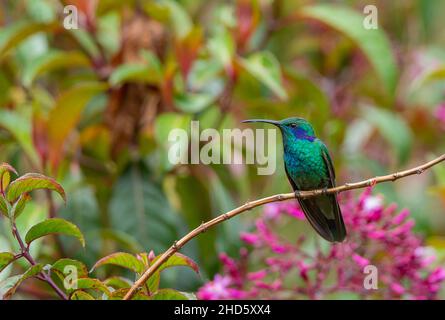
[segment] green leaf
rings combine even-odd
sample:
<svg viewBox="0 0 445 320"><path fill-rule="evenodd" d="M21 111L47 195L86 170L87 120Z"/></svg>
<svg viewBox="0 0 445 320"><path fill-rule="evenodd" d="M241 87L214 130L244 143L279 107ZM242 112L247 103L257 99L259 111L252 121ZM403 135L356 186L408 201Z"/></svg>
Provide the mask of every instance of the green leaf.
<svg viewBox="0 0 445 320"><path fill-rule="evenodd" d="M179 253L176 253L172 256L164 263L159 267L158 271L161 271L171 267L180 266L184 266L189 267L195 271L197 273L199 273L199 266L190 258L184 255ZM152 264L160 257L160 255L153 260Z"/></svg>
<svg viewBox="0 0 445 320"><path fill-rule="evenodd" d="M36 166L39 162L39 158L33 144L31 134L31 121L25 117L16 112L14 112L4 109L0 109L0 126L7 130L10 133L23 149L32 161Z"/></svg>
<svg viewBox="0 0 445 320"><path fill-rule="evenodd" d="M123 288L121 289L116 290L110 294L110 300L122 300L129 290L129 288ZM145 294L142 292L137 292L132 296L131 300L150 300L149 296Z"/></svg>
<svg viewBox="0 0 445 320"><path fill-rule="evenodd" d="M189 228L193 228L203 222L211 219L214 207L209 188L209 179L200 179L193 175L186 175L184 174L175 178L175 189L180 203L181 211L186 221ZM199 251L199 256L206 270L214 270L218 261L216 248L215 244L217 240L217 233L215 229L209 229L206 233L201 235L197 240L197 248ZM199 201L196 201L196 196L197 194L201 195Z"/></svg>
<svg viewBox="0 0 445 320"><path fill-rule="evenodd" d="M145 284L148 289L151 293L157 292L159 287L160 281L161 271L171 267L180 266L184 266L192 268L196 273L199 273L199 268L197 264L190 258L180 253L176 253L168 259L165 263L161 265L157 271L147 280ZM161 257L157 256L151 263L151 265L158 259Z"/></svg>
<svg viewBox="0 0 445 320"><path fill-rule="evenodd" d="M6 196L8 201L13 202L21 195L32 191L38 189L44 189L56 191L62 198L66 201L65 193L63 188L53 179L37 173L29 173L20 177L12 182L9 186L7 190Z"/></svg>
<svg viewBox="0 0 445 320"><path fill-rule="evenodd" d="M325 4L311 6L305 7L301 10L300 14L305 17L317 20L340 32L354 41L358 47L362 50L376 72L376 73L385 86L386 90L392 95L394 95L397 83L398 71L394 56L392 52L390 44L385 34L381 29L372 29L368 30L363 27L364 16L350 9L341 6Z"/></svg>
<svg viewBox="0 0 445 320"><path fill-rule="evenodd" d="M107 256L103 258L96 262L96 263L91 270L91 272L97 268L104 265L109 265L109 264L118 266L126 268L140 274L144 271L145 268L143 263L134 256L128 253L122 252L118 252Z"/></svg>
<svg viewBox="0 0 445 320"><path fill-rule="evenodd" d="M0 30L0 60L12 49L16 47L24 40L30 36L39 32L45 32L53 30L58 27L58 23L47 24L43 23L39 23L24 21L14 23L13 25L7 27Z"/></svg>
<svg viewBox="0 0 445 320"><path fill-rule="evenodd" d="M427 71L419 77L419 79L414 83L418 86L428 85L437 81L441 81L445 80L445 65L441 65L437 67Z"/></svg>
<svg viewBox="0 0 445 320"><path fill-rule="evenodd" d="M14 254L7 252L3 252L1 253L0 254L0 272L2 272L14 259Z"/></svg>
<svg viewBox="0 0 445 320"><path fill-rule="evenodd" d="M3 290L0 290L0 299L4 299L6 300L11 298L15 293L17 289L23 281L24 281L39 274L42 270L44 265L38 264L35 265L30 267L24 274L17 276L11 277L12 279L8 284L8 288L3 288L6 289L2 295Z"/></svg>
<svg viewBox="0 0 445 320"><path fill-rule="evenodd" d="M6 201L3 197L4 196L0 196L0 213L6 217L7 218L9 218L8 213L8 205Z"/></svg>
<svg viewBox="0 0 445 320"><path fill-rule="evenodd" d="M63 219L57 218L52 218L39 223L30 228L25 237L26 244L29 244L33 241L37 239L45 236L51 234L61 234L75 237L79 240L83 247L85 246L85 241L83 235L76 225Z"/></svg>
<svg viewBox="0 0 445 320"><path fill-rule="evenodd" d="M174 101L175 105L180 110L187 113L196 113L200 112L210 105L215 101L217 97L213 94L201 93L183 93L175 95Z"/></svg>
<svg viewBox="0 0 445 320"><path fill-rule="evenodd" d="M112 295L108 287L103 283L100 280L92 278L79 278L76 283L77 287L77 289L84 289L97 290L102 292L108 296Z"/></svg>
<svg viewBox="0 0 445 320"><path fill-rule="evenodd" d="M111 203L109 208L111 218L112 228L131 234L139 241L144 248L150 248L157 252L163 252L183 231L183 225L180 217L172 208L164 193L162 187L153 180L153 174L141 163L137 163L127 168L121 175L113 187Z"/></svg>
<svg viewBox="0 0 445 320"><path fill-rule="evenodd" d="M50 72L50 71L63 68L83 66L89 66L89 61L87 57L80 52L74 51L68 52L70 51L65 52L53 51L39 57L33 60L30 64L25 66L22 77L22 81L25 87L30 87L36 78L36 77L44 73Z"/></svg>
<svg viewBox="0 0 445 320"><path fill-rule="evenodd" d="M191 30L193 26L191 19L187 12L178 2L170 0L161 0L156 4L152 5L148 5L145 7L148 12L156 11L159 12L163 11L167 16L169 21L172 26L175 33L179 38L183 38L188 35Z"/></svg>
<svg viewBox="0 0 445 320"><path fill-rule="evenodd" d="M87 104L93 97L107 89L107 84L94 82L92 83L84 83L68 90L61 94L56 103L56 106L50 111L48 122L48 135L50 146L50 158L53 164L58 163L63 154L62 147L67 137L76 126L80 119L81 114Z"/></svg>
<svg viewBox="0 0 445 320"><path fill-rule="evenodd" d="M87 293L86 292L81 290L76 290L78 291L73 292L70 297L70 300L95 300L95 298L91 295Z"/></svg>
<svg viewBox="0 0 445 320"><path fill-rule="evenodd" d="M208 44L208 48L213 57L218 61L226 68L232 66L232 60L235 54L236 49L235 46L235 42L231 33L226 29L224 28L217 31L213 37L209 40Z"/></svg>
<svg viewBox="0 0 445 320"><path fill-rule="evenodd" d="M27 0L23 2L25 2L26 6L26 13L35 21L48 23L55 20L57 16L56 11L56 6L52 5L51 1L46 0L40 1L42 0Z"/></svg>
<svg viewBox="0 0 445 320"><path fill-rule="evenodd" d="M140 243L132 236L129 234L118 230L110 229L104 229L100 231L101 239L105 240L110 240L124 249L134 253L141 252L144 250Z"/></svg>
<svg viewBox="0 0 445 320"><path fill-rule="evenodd" d="M283 100L287 99L287 94L283 87L281 70L279 62L273 54L269 52L258 52L250 56L246 59L240 58L241 65L253 76L262 83L281 99Z"/></svg>
<svg viewBox="0 0 445 320"><path fill-rule="evenodd" d="M23 213L27 203L31 198L28 193L23 193L19 198L17 202L14 205L12 209L12 214L11 214L14 220L18 217L19 217L21 213Z"/></svg>
<svg viewBox="0 0 445 320"><path fill-rule="evenodd" d="M386 139L395 151L399 161L399 164L404 164L408 160L411 150L413 137L410 129L402 117L390 111L378 108L371 107L363 108L364 118L367 120L375 127L379 130L380 134Z"/></svg>
<svg viewBox="0 0 445 320"><path fill-rule="evenodd" d="M141 63L129 63L125 64L122 64L117 67L110 76L109 81L112 86L116 86L128 82L138 82L152 84L159 84L161 80L162 75L156 71L156 69Z"/></svg>
<svg viewBox="0 0 445 320"><path fill-rule="evenodd" d="M190 126L191 116L185 115L178 113L165 113L156 118L155 127L155 138L158 143L162 145L168 146L167 141L171 130L176 128L181 129L188 131Z"/></svg>
<svg viewBox="0 0 445 320"><path fill-rule="evenodd" d="M9 184L10 180L10 172L12 172L16 174L14 175L18 175L17 171L10 165L6 163L2 163L1 165L0 163L0 191L3 193L6 189Z"/></svg>
<svg viewBox="0 0 445 320"><path fill-rule="evenodd" d="M113 277L107 278L104 282L107 286L112 287L116 289L120 289L129 288L131 287L132 283L129 279L122 277L115 276Z"/></svg>
<svg viewBox="0 0 445 320"><path fill-rule="evenodd" d="M95 58L99 56L100 56L100 51L94 39L94 36L90 33L83 29L70 29L67 33L73 37L88 54L91 57Z"/></svg>
<svg viewBox="0 0 445 320"><path fill-rule="evenodd" d="M57 261L51 266L51 270L53 271L63 280L68 272L64 269L68 266L69 267L75 267L77 271L77 275L79 278L83 278L88 276L88 270L84 263L83 263L79 261L67 258L62 258Z"/></svg>
<svg viewBox="0 0 445 320"><path fill-rule="evenodd" d="M146 288L148 289L150 293L154 293L155 292L159 289L160 281L160 271L158 270L151 276L150 277L145 283Z"/></svg>
<svg viewBox="0 0 445 320"><path fill-rule="evenodd" d="M189 300L187 296L181 292L177 291L173 289L160 289L154 294L150 297L150 300Z"/></svg>

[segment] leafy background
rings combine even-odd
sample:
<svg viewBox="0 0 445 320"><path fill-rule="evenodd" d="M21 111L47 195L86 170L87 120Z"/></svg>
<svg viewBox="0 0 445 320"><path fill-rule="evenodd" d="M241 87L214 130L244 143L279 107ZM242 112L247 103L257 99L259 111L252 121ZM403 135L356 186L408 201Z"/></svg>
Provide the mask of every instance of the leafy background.
<svg viewBox="0 0 445 320"><path fill-rule="evenodd" d="M280 119L292 116L306 117L331 150L340 183L395 171L425 162L444 151L445 116L437 116L444 101L445 54L440 12L445 9L445 2L427 0L377 1L379 30L366 30L362 26L366 1L304 1L266 0L250 1L164 0L160 1L76 0L3 0L0 5L0 161L10 163L20 172L38 172L56 178L67 192L67 204L38 192L17 221L19 229L24 230L47 217L52 201L57 206L57 215L78 225L85 235L87 245L83 250L77 241L62 237L58 244L53 238L36 241L30 251L41 260L50 262L62 257L72 257L83 261L90 267L103 256L118 251L133 253L152 250L159 254L190 229L248 200L290 190L282 164L281 141L277 140L278 166L274 176L257 176L254 165L171 165L167 160L167 136L173 128L189 129L190 120L199 120L202 128L241 128L240 120L253 117ZM442 264L445 256L445 169L442 165L427 173L396 183L378 185L374 191L384 194L387 201L409 208L416 221L416 230L437 253ZM200 265L200 275L182 268L166 270L161 285L193 292L220 270L219 251L237 256L240 246L239 233L247 229L258 210L202 234L182 250ZM79 10L79 30L63 29L63 5L74 4ZM37 281L19 287L18 297L46 297L46 289ZM6 219L1 219L0 249L5 252L15 245ZM1 281L24 267L19 265L0 272ZM94 271L99 276L114 274L113 267ZM306 225L300 230L313 238L315 233ZM252 152L235 145L236 153Z"/></svg>

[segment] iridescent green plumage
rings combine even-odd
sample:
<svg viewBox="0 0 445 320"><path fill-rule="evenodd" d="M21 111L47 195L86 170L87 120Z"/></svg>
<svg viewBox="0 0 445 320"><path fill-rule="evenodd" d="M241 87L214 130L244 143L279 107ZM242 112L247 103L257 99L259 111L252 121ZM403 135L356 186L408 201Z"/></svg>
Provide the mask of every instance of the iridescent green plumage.
<svg viewBox="0 0 445 320"><path fill-rule="evenodd" d="M327 148L322 141L315 137L314 131L312 127L306 120L299 118L289 118L281 121L261 120L248 120L243 122L264 122L273 124L279 127L283 137L285 169L289 180L295 192L299 191L330 188L335 186L335 177L334 168ZM346 235L346 231L339 206L335 194L327 194L304 199L298 198L301 207L306 217L317 232L325 239L332 242L339 242L343 241Z"/></svg>

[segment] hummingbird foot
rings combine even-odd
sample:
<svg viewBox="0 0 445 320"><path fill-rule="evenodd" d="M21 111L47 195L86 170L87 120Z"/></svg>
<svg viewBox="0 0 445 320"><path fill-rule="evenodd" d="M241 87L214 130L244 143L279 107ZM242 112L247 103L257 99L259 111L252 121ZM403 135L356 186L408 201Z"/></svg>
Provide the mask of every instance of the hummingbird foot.
<svg viewBox="0 0 445 320"><path fill-rule="evenodd" d="M328 191L328 188L326 187L324 187L321 192L322 195L327 195L328 193L327 189Z"/></svg>

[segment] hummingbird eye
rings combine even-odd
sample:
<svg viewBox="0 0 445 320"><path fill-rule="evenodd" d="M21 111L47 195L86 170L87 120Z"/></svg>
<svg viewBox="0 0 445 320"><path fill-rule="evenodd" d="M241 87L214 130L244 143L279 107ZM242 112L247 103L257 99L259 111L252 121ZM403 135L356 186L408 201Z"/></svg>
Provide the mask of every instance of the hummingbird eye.
<svg viewBox="0 0 445 320"><path fill-rule="evenodd" d="M294 128L298 127L297 126L297 124L295 123L291 123L290 126Z"/></svg>

